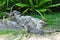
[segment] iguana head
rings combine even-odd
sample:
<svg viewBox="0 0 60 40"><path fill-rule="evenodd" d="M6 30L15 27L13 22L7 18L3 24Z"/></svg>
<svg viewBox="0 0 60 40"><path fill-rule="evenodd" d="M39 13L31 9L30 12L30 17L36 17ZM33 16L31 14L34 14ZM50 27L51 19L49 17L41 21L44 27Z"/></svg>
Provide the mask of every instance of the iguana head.
<svg viewBox="0 0 60 40"><path fill-rule="evenodd" d="M20 12L16 10L15 9L12 13L11 11L11 16L16 16L14 14L21 16Z"/></svg>

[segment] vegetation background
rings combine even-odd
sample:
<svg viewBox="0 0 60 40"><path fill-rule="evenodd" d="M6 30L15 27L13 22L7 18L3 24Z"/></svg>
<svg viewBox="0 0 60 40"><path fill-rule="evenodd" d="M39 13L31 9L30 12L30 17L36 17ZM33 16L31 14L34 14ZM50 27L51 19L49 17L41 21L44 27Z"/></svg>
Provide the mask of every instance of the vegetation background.
<svg viewBox="0 0 60 40"><path fill-rule="evenodd" d="M4 15L5 16L8 18L9 16L5 13L10 13L11 11L16 10L20 11L22 15L28 15L38 18L46 20L47 24L47 28L46 26L45 29L60 29L60 0L0 0L0 19L2 19ZM5 30L3 33L6 32ZM8 31L7 30L7 32L8 32Z"/></svg>

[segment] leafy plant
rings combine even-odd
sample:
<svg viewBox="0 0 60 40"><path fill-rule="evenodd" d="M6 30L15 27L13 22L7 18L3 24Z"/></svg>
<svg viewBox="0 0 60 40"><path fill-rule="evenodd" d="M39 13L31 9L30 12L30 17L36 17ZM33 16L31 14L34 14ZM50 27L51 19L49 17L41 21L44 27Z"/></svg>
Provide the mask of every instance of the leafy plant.
<svg viewBox="0 0 60 40"><path fill-rule="evenodd" d="M10 11L12 6L16 3L20 2L22 0L0 0L0 11Z"/></svg>
<svg viewBox="0 0 60 40"><path fill-rule="evenodd" d="M14 5L19 6L20 8L25 8L26 7L26 10L25 11L24 10L22 14L25 14L29 9L30 11L35 11L38 12L41 16L43 18L43 15L41 14L41 12L46 12L48 9L52 7L55 7L60 5L60 3L59 4L52 4L52 0L23 0L23 2L18 3ZM52 5L51 5L52 4Z"/></svg>
<svg viewBox="0 0 60 40"><path fill-rule="evenodd" d="M41 16L43 19L43 15L40 13L48 11L48 9L52 7L59 6L60 4L60 3L58 4L52 4L53 0L0 0L0 10L3 11L1 10L5 11L10 10L8 11L12 10L12 9L15 5L20 7L20 11L23 7L23 11L22 14L25 14L27 11L38 12Z"/></svg>
<svg viewBox="0 0 60 40"><path fill-rule="evenodd" d="M0 9L1 11L6 2L6 0L0 0Z"/></svg>

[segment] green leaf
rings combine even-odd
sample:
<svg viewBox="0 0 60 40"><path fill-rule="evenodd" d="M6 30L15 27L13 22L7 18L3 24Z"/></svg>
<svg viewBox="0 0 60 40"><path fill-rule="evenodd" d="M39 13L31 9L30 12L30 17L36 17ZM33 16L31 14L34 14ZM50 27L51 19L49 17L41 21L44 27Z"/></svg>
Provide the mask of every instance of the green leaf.
<svg viewBox="0 0 60 40"><path fill-rule="evenodd" d="M31 0L29 0L31 7L32 8L34 8L33 3L33 1Z"/></svg>
<svg viewBox="0 0 60 40"><path fill-rule="evenodd" d="M42 12L46 12L48 10L46 9L38 9L38 11Z"/></svg>
<svg viewBox="0 0 60 40"><path fill-rule="evenodd" d="M46 8L55 7L60 5L60 3L58 4L51 5L44 7Z"/></svg>
<svg viewBox="0 0 60 40"><path fill-rule="evenodd" d="M44 17L40 11L38 10L35 11L38 12L41 16L43 20Z"/></svg>
<svg viewBox="0 0 60 40"><path fill-rule="evenodd" d="M38 0L36 0L36 5L38 5Z"/></svg>
<svg viewBox="0 0 60 40"><path fill-rule="evenodd" d="M7 8L9 5L9 0L5 0L7 1Z"/></svg>
<svg viewBox="0 0 60 40"><path fill-rule="evenodd" d="M2 1L4 2L0 2L0 6L3 6L6 2L6 0Z"/></svg>
<svg viewBox="0 0 60 40"><path fill-rule="evenodd" d="M11 8L7 8L7 10L11 10Z"/></svg>
<svg viewBox="0 0 60 40"><path fill-rule="evenodd" d="M47 2L51 2L53 0L40 0L39 6L40 4L40 6L46 3Z"/></svg>
<svg viewBox="0 0 60 40"><path fill-rule="evenodd" d="M26 7L30 6L28 4L18 3L14 5L16 5L17 6Z"/></svg>

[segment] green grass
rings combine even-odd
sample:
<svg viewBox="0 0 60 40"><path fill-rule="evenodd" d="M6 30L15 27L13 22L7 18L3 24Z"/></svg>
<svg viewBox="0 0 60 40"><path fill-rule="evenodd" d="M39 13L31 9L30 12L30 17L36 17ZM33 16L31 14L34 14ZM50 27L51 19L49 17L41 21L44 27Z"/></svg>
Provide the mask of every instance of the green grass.
<svg viewBox="0 0 60 40"><path fill-rule="evenodd" d="M0 35L7 34L11 34L15 35L20 34L27 34L27 31L21 30L2 30L1 32L0 30Z"/></svg>
<svg viewBox="0 0 60 40"><path fill-rule="evenodd" d="M47 28L51 29L49 28L54 29L60 29L60 13L53 13L55 14L44 15L46 17L47 27Z"/></svg>

